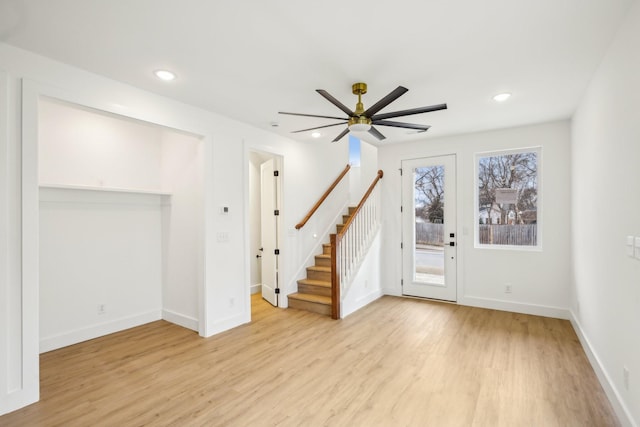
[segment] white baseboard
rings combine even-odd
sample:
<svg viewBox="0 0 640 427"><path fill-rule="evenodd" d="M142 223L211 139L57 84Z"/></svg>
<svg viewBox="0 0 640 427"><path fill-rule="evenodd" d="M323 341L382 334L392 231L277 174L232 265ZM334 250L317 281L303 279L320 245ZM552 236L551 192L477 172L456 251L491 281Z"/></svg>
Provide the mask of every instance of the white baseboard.
<svg viewBox="0 0 640 427"><path fill-rule="evenodd" d="M46 337L40 339L40 353L43 353L106 335L162 319L160 310L154 310L149 312L111 320L101 323L78 329L54 336Z"/></svg>
<svg viewBox="0 0 640 427"><path fill-rule="evenodd" d="M385 295L401 297L402 295L401 290L400 292L399 288L393 287L394 288L383 287L382 290L382 294Z"/></svg>
<svg viewBox="0 0 640 427"><path fill-rule="evenodd" d="M627 427L638 427L638 423L634 421L629 410L623 401L617 389L612 381L610 376L605 369L587 337L584 332L578 320L573 311L569 311L570 315L570 320L575 331L581 343L586 355L598 378L622 426Z"/></svg>
<svg viewBox="0 0 640 427"><path fill-rule="evenodd" d="M569 320L569 310L565 308L532 304L528 304L487 298L469 296L465 296L458 299L457 304L462 305L476 307L526 314L562 319Z"/></svg>
<svg viewBox="0 0 640 427"><path fill-rule="evenodd" d="M205 331L204 337L209 337L249 322L251 321L250 316L250 308L248 313L240 313L221 319L212 322L208 331Z"/></svg>
<svg viewBox="0 0 640 427"><path fill-rule="evenodd" d="M342 303L342 309L341 318L344 318L360 309L381 297L383 293L381 289L378 289L374 291L357 299L354 304L350 305Z"/></svg>
<svg viewBox="0 0 640 427"><path fill-rule="evenodd" d="M250 287L250 292L252 295L255 294L260 293L262 285L259 282L258 284L252 285Z"/></svg>
<svg viewBox="0 0 640 427"><path fill-rule="evenodd" d="M170 310L164 309L162 311L162 319L175 324L194 331L198 332L198 320L194 318L180 314Z"/></svg>

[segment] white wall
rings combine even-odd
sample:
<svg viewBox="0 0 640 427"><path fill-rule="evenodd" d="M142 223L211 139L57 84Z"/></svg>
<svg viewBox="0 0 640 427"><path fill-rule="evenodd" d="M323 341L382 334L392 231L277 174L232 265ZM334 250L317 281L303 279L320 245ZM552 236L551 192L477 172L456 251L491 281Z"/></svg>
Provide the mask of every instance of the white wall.
<svg viewBox="0 0 640 427"><path fill-rule="evenodd" d="M208 336L250 321L250 297L248 288L250 249L248 237L248 151L255 150L278 154L284 157L284 201L282 219L285 226L281 257L283 282L294 288L300 259L304 260L315 239L306 232L298 233L293 228L347 162L347 146L326 141L303 144L240 123L210 112L174 101L4 44L0 45L0 111L0 201L0 233L3 238L0 247L0 266L6 267L0 277L0 320L0 341L6 343L0 350L0 414L32 403L39 398L38 233L39 224L37 131L39 97L46 96L202 136L203 177L204 185L203 281L200 325L202 335ZM220 206L230 206L229 215L218 214ZM218 242L218 233L228 233L228 242Z"/></svg>
<svg viewBox="0 0 640 427"><path fill-rule="evenodd" d="M63 184L113 188L121 188L160 191L162 186L161 179L161 158L162 152L160 144L161 128L149 124L74 106L44 97L39 104L39 179L41 184Z"/></svg>
<svg viewBox="0 0 640 427"><path fill-rule="evenodd" d="M161 190L171 195L163 197L162 218L162 245L163 249L162 264L162 318L185 327L199 331L199 302L202 297L204 274L203 250L204 212L203 200L204 196L203 173L204 148L200 139L194 136L162 129L160 140L161 164Z"/></svg>
<svg viewBox="0 0 640 427"><path fill-rule="evenodd" d="M395 295L402 294L400 282L402 275L401 249L400 174L401 160L448 154L456 154L457 192L457 243L457 301L462 304L567 318L570 269L570 196L569 191L570 165L569 148L570 138L568 121L552 123L464 135L405 144L382 146L378 152L380 167L385 173L382 183L383 217L383 253L382 284L385 293ZM476 152L542 146L541 175L542 223L542 251L479 249L474 248L474 165ZM503 293L507 282L513 283L512 294Z"/></svg>
<svg viewBox="0 0 640 427"><path fill-rule="evenodd" d="M572 204L573 284L571 296L571 307L574 324L607 393L624 425L640 425L640 260L626 255L626 235L640 236L640 186L638 182L638 165L640 161L640 130L638 113L640 104L640 3L636 1L593 79L573 119L572 136ZM628 390L624 385L623 366L628 367L630 373Z"/></svg>
<svg viewBox="0 0 640 427"><path fill-rule="evenodd" d="M40 198L40 350L44 352L141 324L161 318L162 223L161 219L162 195L42 188ZM105 305L104 313L98 313L98 305Z"/></svg>

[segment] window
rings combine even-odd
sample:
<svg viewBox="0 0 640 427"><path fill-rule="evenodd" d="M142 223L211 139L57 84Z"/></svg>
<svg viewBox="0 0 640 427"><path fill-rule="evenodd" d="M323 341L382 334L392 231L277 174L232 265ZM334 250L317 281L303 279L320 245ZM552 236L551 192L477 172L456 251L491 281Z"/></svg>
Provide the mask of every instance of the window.
<svg viewBox="0 0 640 427"><path fill-rule="evenodd" d="M361 163L361 141L357 138L352 135L349 135L349 164L353 167L360 167Z"/></svg>
<svg viewBox="0 0 640 427"><path fill-rule="evenodd" d="M540 226L539 219L540 197L539 166L541 155L541 148L514 150L490 153L484 153L476 155L476 186L477 190L476 205L476 247L540 248Z"/></svg>

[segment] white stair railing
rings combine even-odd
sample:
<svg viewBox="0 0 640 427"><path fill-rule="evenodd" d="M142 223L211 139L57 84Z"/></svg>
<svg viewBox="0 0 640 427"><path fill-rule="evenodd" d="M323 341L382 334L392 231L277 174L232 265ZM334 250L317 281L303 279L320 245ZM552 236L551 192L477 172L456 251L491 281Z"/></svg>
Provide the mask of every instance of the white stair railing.
<svg viewBox="0 0 640 427"><path fill-rule="evenodd" d="M332 295L332 317L337 320L340 316L340 299L342 293L349 284L357 271L380 225L380 191L376 184L383 176L383 171L379 170L376 177L349 219L339 233L331 235Z"/></svg>

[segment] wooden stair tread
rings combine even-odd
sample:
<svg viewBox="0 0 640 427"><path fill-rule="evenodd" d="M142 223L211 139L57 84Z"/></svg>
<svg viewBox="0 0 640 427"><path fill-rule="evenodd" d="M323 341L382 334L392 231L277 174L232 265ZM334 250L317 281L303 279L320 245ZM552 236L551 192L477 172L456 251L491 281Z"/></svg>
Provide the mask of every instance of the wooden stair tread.
<svg viewBox="0 0 640 427"><path fill-rule="evenodd" d="M307 294L299 293L289 294L288 297L289 299L293 299L305 301L314 303L327 305L331 305L331 297L324 296L320 295Z"/></svg>
<svg viewBox="0 0 640 427"><path fill-rule="evenodd" d="M331 272L331 267L317 266L314 265L314 266L307 267L307 270L310 270L324 272Z"/></svg>
<svg viewBox="0 0 640 427"><path fill-rule="evenodd" d="M331 283L327 281L308 279L304 279L298 280L299 285L300 284L304 284L322 287L326 287L329 288L331 287Z"/></svg>
<svg viewBox="0 0 640 427"><path fill-rule="evenodd" d="M317 254L319 255L315 255L315 257L320 258L329 258L332 256L329 254Z"/></svg>

